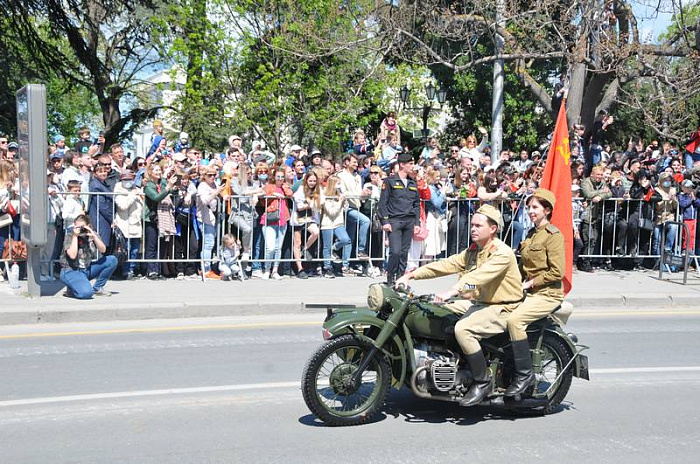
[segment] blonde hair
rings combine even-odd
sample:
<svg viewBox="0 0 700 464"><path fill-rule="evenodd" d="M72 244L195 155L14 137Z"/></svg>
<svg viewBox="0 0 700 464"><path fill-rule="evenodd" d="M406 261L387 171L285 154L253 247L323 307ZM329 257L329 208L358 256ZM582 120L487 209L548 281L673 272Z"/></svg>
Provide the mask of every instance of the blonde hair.
<svg viewBox="0 0 700 464"><path fill-rule="evenodd" d="M156 183L152 176L152 171L157 167L161 169L161 180L162 178L162 174L163 170L161 166L157 163L151 163L147 168L144 174L144 180L147 182L152 182Z"/></svg>
<svg viewBox="0 0 700 464"><path fill-rule="evenodd" d="M214 168L210 166L203 166L200 170L199 175L200 181L204 180L205 176L209 174L216 174L217 170Z"/></svg>
<svg viewBox="0 0 700 464"><path fill-rule="evenodd" d="M238 243L235 236L230 233L226 233L222 238L222 243L227 247L227 243L231 245L235 245Z"/></svg>
<svg viewBox="0 0 700 464"><path fill-rule="evenodd" d="M6 160L0 160L0 185L4 186L8 182L14 182L15 178L14 165L12 161Z"/></svg>
<svg viewBox="0 0 700 464"><path fill-rule="evenodd" d="M425 175L424 175L426 183L429 185L433 184L440 176L440 171L433 168L435 167L429 165L425 171Z"/></svg>
<svg viewBox="0 0 700 464"><path fill-rule="evenodd" d="M335 197L337 194L337 186L339 179L336 175L332 175L328 177L325 191L325 195Z"/></svg>

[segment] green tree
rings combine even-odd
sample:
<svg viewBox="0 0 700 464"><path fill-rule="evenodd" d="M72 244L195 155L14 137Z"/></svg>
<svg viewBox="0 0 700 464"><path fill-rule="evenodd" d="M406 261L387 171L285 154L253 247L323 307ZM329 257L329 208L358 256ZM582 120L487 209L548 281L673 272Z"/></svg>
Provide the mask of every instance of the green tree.
<svg viewBox="0 0 700 464"><path fill-rule="evenodd" d="M82 87L94 95L100 107L107 145L118 140L128 138L136 127L158 111L159 107L141 108L136 104L124 115L122 104L135 95L141 83L141 77L159 63L160 59L152 42L148 19L153 15L151 1L114 0L2 0L3 10L8 13L12 24L11 31L6 30L26 51L38 76L46 80L54 75L67 81L70 85Z"/></svg>

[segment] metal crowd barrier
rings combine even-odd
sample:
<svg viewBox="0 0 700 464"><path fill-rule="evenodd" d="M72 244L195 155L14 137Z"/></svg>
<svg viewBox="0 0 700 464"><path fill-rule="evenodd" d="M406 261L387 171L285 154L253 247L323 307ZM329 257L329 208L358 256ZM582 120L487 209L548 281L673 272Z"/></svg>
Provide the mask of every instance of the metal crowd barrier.
<svg viewBox="0 0 700 464"><path fill-rule="evenodd" d="M253 203L267 198L242 195L219 200L216 212L216 229L212 258L202 258L202 234L191 208L179 212L180 223L174 218L176 234L165 236L158 235L155 252L147 255L145 243L146 225L141 217L137 232L130 231L132 249L137 250L127 258L127 266L155 264L168 267L166 274L192 273L220 260L224 234L232 233L243 245L243 250L249 253L252 269L258 269L275 259L265 257L264 246L260 236L265 225L258 214L243 215L251 233L247 235L243 226L229 219L240 210L240 203L249 203L251 212L255 210ZM591 221L581 218L581 236L586 238L585 248L579 257L600 259L623 258L660 258L656 245L664 247L667 228L655 224L654 206L642 200L616 198L605 201ZM425 243L415 242L414 263L422 263L461 251L472 243L469 232L471 217L482 202L476 198L445 197L444 214L435 214L432 207L428 207L429 200L422 201L427 215L434 215L429 224L440 226L429 233L440 235L430 238L440 243L439 254L425 256ZM506 225L500 233L501 239L515 248L532 226L527 215L522 198L487 202L501 209ZM386 235L382 230L372 230L372 221L376 211L377 200L368 200L369 206L364 209L369 222L366 252L371 259L364 266L380 268L388 255ZM298 258L294 255L294 229L288 225L280 262L293 266L298 262L324 263L320 233L309 260L302 255ZM64 245L59 237L69 229L70 224L64 224L58 231L54 224L53 244L49 243L42 257L44 275L50 275ZM109 203L112 217L124 212L116 200L121 194L111 193L80 192L79 197L94 201L98 211L104 201ZM350 228L346 209L344 213L347 232L353 240L350 262L357 265L357 250L360 239L360 222L352 221L354 227ZM63 203L71 193L61 192L49 197L48 202ZM301 235L301 249L305 249L310 223L297 230ZM675 235L673 254L680 254L681 233L679 228L673 231ZM106 226L99 215L93 225L97 231ZM142 194L136 198L142 212L144 199ZM688 249L690 259L696 256L694 246ZM694 244L698 237L688 237L688 242ZM244 244L244 235L249 242ZM644 221L640 221L642 211ZM54 210L60 209L54 204Z"/></svg>

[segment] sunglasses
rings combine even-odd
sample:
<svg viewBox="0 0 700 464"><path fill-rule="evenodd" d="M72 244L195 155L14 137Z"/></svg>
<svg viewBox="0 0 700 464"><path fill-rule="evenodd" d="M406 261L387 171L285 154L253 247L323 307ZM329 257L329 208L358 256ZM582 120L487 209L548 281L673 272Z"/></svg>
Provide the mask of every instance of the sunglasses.
<svg viewBox="0 0 700 464"><path fill-rule="evenodd" d="M456 149L452 149L449 151L453 152L457 152L460 150Z"/></svg>
<svg viewBox="0 0 700 464"><path fill-rule="evenodd" d="M370 171L370 174L380 174L380 171Z"/></svg>

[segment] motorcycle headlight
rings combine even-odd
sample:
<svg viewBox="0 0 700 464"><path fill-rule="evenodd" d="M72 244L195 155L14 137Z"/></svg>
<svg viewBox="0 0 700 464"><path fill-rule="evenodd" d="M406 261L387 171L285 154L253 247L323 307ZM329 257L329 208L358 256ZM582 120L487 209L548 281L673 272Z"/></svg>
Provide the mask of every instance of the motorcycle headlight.
<svg viewBox="0 0 700 464"><path fill-rule="evenodd" d="M367 302L369 309L379 312L385 304L385 298L384 287L380 284L376 283L370 285L368 291Z"/></svg>

